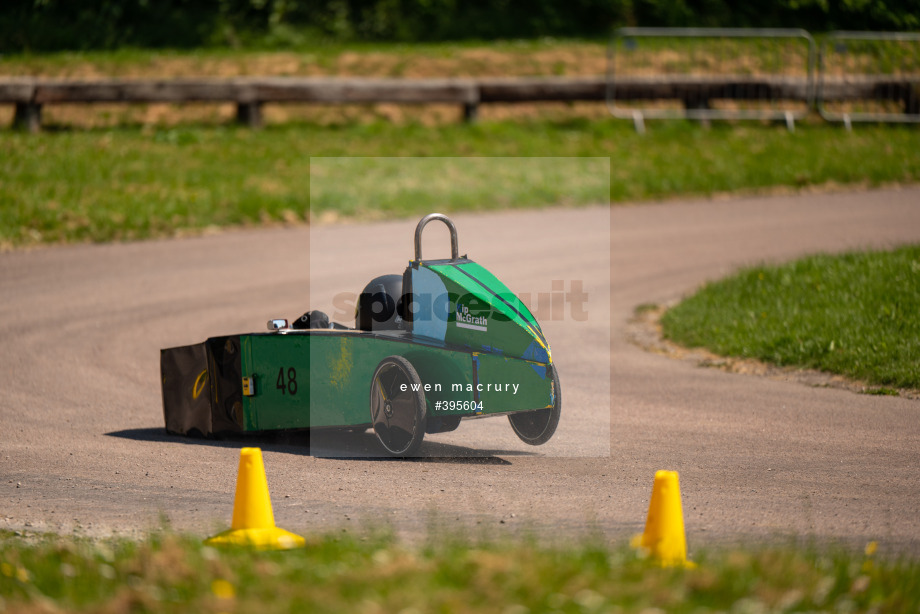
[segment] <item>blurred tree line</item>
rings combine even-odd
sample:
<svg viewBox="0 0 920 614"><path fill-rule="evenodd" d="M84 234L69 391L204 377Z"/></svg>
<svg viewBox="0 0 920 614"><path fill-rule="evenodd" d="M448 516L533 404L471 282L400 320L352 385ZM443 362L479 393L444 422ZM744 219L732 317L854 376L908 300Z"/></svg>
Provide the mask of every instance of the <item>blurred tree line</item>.
<svg viewBox="0 0 920 614"><path fill-rule="evenodd" d="M96 0L3 0L0 12L0 51L28 51L112 49L124 46L182 48L208 46L294 47L324 41L440 41L445 40L553 37L604 37L615 26L801 27L817 33L836 29L867 30L920 30L920 0Z"/></svg>

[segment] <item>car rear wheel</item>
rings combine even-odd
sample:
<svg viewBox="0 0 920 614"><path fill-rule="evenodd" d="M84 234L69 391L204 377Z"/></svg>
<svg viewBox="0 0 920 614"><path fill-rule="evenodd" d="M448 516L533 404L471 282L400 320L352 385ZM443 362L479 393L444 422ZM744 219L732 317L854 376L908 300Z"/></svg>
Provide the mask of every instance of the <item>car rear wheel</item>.
<svg viewBox="0 0 920 614"><path fill-rule="evenodd" d="M370 391L370 406L371 420L376 437L387 453L393 456L409 456L415 453L421 445L425 432L427 412L426 403L421 381L415 369L409 361L399 356L390 356L381 361L374 373Z"/></svg>
<svg viewBox="0 0 920 614"><path fill-rule="evenodd" d="M560 384L557 371L555 365L551 366L554 397L552 407L532 411L520 412L509 414L509 420L514 431L521 440L530 445L540 445L546 443L553 435L557 427L561 413L562 397Z"/></svg>

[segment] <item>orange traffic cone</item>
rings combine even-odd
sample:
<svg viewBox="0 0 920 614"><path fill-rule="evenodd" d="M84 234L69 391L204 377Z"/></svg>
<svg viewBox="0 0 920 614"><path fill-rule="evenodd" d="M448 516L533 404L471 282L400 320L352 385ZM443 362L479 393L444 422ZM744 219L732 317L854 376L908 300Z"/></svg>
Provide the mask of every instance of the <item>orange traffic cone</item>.
<svg viewBox="0 0 920 614"><path fill-rule="evenodd" d="M678 473L673 471L656 471L655 478L644 533L634 537L630 544L635 548L641 548L666 566L679 565L690 567L695 565L687 560L685 529L680 494Z"/></svg>
<svg viewBox="0 0 920 614"><path fill-rule="evenodd" d="M208 545L247 545L265 549L285 549L305 546L304 538L276 527L274 519L261 451L259 448L242 448L241 452L231 528L205 541Z"/></svg>

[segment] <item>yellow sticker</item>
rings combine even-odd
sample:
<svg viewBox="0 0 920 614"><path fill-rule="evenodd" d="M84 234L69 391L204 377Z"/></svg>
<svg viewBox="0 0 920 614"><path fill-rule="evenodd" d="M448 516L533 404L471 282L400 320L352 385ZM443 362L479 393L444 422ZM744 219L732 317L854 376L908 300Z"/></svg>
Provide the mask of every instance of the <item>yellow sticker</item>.
<svg viewBox="0 0 920 614"><path fill-rule="evenodd" d="M193 388L193 399L197 400L197 399L203 391L208 381L208 374L207 370L203 370L197 378Z"/></svg>

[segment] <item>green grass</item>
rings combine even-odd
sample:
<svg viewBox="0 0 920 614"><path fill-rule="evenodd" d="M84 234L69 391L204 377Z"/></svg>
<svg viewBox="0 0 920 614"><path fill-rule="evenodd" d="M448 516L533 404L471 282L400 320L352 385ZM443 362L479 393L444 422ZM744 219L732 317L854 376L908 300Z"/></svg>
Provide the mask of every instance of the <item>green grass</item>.
<svg viewBox="0 0 920 614"><path fill-rule="evenodd" d="M23 537L0 531L0 611L211 612L485 612L762 612L766 611L915 612L920 605L920 563L914 560L888 560L874 556L874 544L867 545L866 552L826 551L780 546L739 550L704 551L695 556L696 569L662 568L623 546L608 546L601 539L562 547L546 547L527 540L471 542L459 539L433 540L426 546L410 548L389 537L352 537L346 534L311 537L306 549L284 552L252 552L240 549L217 550L203 545L198 539L167 533L155 534L140 542L114 539L98 541L52 535Z"/></svg>
<svg viewBox="0 0 920 614"><path fill-rule="evenodd" d="M108 51L72 51L52 53L10 53L1 58L0 71L5 75L55 77L104 76L113 77L157 76L166 78L176 76L225 76L229 74L280 75L368 75L382 77L421 76L450 76L588 74L605 74L607 40L542 38L527 40L409 43L310 41L278 48L253 46L238 48L159 49L125 48ZM425 71L425 75L412 75L413 70Z"/></svg>
<svg viewBox="0 0 920 614"><path fill-rule="evenodd" d="M418 164L394 165L370 178L355 176L356 163L331 165L322 185L310 187L310 157L609 157L610 201L621 202L830 183L872 185L920 180L920 130L900 127L860 127L851 134L831 125L801 125L793 135L778 126L716 124L710 131L688 122L652 123L647 134L638 136L627 121L540 118L485 121L475 125L343 121L326 126L304 121L279 124L258 132L221 124L182 124L173 127L127 126L103 129L75 130L64 127L33 135L4 131L0 135L0 247L20 246L41 242L106 241L165 236L202 228L304 220L313 194L315 215L330 211L339 216L417 216L441 202L446 210L597 203L606 200L599 183L607 176L592 163L572 162L562 173L539 161L498 166L487 163L451 164L452 173L418 174Z"/></svg>
<svg viewBox="0 0 920 614"><path fill-rule="evenodd" d="M662 321L665 336L682 345L705 347L720 355L754 358L781 365L793 365L824 370L882 386L878 394L892 394L891 388L920 389L920 246L908 246L888 252L855 252L838 256L818 255L782 266L765 266L748 269L728 279L708 284L698 292L667 312Z"/></svg>
<svg viewBox="0 0 920 614"><path fill-rule="evenodd" d="M331 211L348 217L371 218L399 217L437 210L462 211L607 203L609 190L609 160L605 157L439 157L409 158L327 157L311 159L311 210L316 213Z"/></svg>

